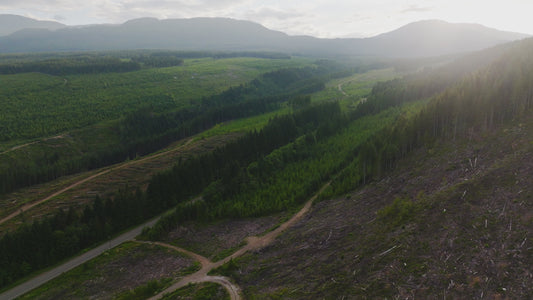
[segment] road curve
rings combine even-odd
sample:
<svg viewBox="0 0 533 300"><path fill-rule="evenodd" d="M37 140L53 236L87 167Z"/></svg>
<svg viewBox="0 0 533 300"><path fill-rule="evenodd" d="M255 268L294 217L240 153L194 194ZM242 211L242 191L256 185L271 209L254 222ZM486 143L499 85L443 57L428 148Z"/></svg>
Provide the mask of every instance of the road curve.
<svg viewBox="0 0 533 300"><path fill-rule="evenodd" d="M200 270L190 275L185 277L167 289L166 291L170 290L174 291L191 283L212 282L222 285L229 293L231 300L240 300L241 298L239 293L240 289L227 278L222 276L208 276L207 273L217 265L205 257L198 254L176 246L160 242L154 242L136 241L139 243L154 244L187 254L201 263L202 267ZM154 297L162 298L163 294L162 293Z"/></svg>
<svg viewBox="0 0 533 300"><path fill-rule="evenodd" d="M338 88L339 92L340 92L345 96L350 96L342 89L342 85L344 84L340 83L342 84L338 84Z"/></svg>
<svg viewBox="0 0 533 300"><path fill-rule="evenodd" d="M240 294L240 289L235 285L227 278L222 276L206 276L202 279L204 283L205 282L213 282L221 285L228 291L231 300L239 300L241 299Z"/></svg>
<svg viewBox="0 0 533 300"><path fill-rule="evenodd" d="M125 242L132 240L141 233L144 227L152 226L158 221L160 217L157 217L109 241L81 255L76 257L65 263L49 271L39 275L17 286L12 289L0 294L0 299L13 299L22 295L57 277L63 273L68 271L98 256L104 252Z"/></svg>
<svg viewBox="0 0 533 300"><path fill-rule="evenodd" d="M229 256L221 260L207 264L203 261L201 270L183 278L160 293L150 298L149 300L157 300L162 298L165 294L170 293L191 283L214 282L223 285L230 294L232 300L240 300L239 288L228 280L226 277L218 276L207 276L208 272L226 263L231 260L241 256L246 252L260 249L265 247L274 241L274 239L287 229L295 224L304 217L303 216L309 212L315 199L329 186L331 182L328 182L316 193L310 198L300 210L288 220L272 231L260 237L253 236L246 238L247 244ZM180 251L183 249L168 245L171 247ZM166 246L166 244L158 243L159 245ZM192 252L186 251L187 254ZM196 256L199 255L192 253Z"/></svg>

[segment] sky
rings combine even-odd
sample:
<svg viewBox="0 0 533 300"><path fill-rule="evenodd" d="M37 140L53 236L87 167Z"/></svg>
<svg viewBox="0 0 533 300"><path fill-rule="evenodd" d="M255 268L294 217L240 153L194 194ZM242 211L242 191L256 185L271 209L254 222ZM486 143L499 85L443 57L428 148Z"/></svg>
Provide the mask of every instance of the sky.
<svg viewBox="0 0 533 300"><path fill-rule="evenodd" d="M257 22L270 29L281 31L291 35L307 35L326 38L343 37L368 37L393 30L409 23L422 20L437 19L455 23L476 23L502 30L533 34L533 0L310 0L133 0L0 0L0 14L14 14L42 20L53 20L69 25L78 25L110 23L119 24L131 19L143 17L154 17L159 19L203 17L224 17Z"/></svg>

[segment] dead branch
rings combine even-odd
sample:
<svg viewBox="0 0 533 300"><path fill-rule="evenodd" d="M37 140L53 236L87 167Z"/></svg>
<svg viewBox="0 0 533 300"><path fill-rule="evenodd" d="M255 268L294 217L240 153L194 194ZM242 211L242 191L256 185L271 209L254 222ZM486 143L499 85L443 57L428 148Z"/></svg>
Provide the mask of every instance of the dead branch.
<svg viewBox="0 0 533 300"><path fill-rule="evenodd" d="M387 250L379 254L378 256L382 256L387 254L399 246L397 245L394 246Z"/></svg>

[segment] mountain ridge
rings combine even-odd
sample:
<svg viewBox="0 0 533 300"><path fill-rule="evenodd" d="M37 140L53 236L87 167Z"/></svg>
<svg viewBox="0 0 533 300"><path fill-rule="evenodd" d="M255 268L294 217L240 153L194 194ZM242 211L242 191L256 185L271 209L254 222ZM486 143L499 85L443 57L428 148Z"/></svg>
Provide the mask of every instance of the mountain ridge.
<svg viewBox="0 0 533 300"><path fill-rule="evenodd" d="M67 25L54 21L50 21L38 20L21 16L10 14L0 14L0 37L9 35L21 30L30 28L41 29L55 30L67 27Z"/></svg>
<svg viewBox="0 0 533 300"><path fill-rule="evenodd" d="M198 50L235 51L276 51L297 54L321 56L374 56L397 57L424 57L444 55L479 50L526 37L526 34L501 31L476 24L457 24L436 20L419 21L405 25L396 30L368 38L342 38L326 39L302 35L292 36L282 32L269 29L258 23L227 18L211 18L203 17L186 19L166 19L146 18L134 19L118 25L107 24L80 26L68 26L51 30L31 28L16 31L7 36L0 36L0 53L58 51L149 49Z"/></svg>

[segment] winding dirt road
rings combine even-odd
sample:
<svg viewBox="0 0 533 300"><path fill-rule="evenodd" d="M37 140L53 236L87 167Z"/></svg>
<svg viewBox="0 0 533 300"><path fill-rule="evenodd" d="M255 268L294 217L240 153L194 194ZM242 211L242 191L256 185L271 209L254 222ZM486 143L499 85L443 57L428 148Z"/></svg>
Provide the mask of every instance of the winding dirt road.
<svg viewBox="0 0 533 300"><path fill-rule="evenodd" d="M311 208L313 201L331 184L328 182L312 197L307 201L300 211L299 211L287 221L274 230L261 237L253 236L246 238L247 244L243 247L224 259L217 262L210 262L207 258L181 248L170 245L157 242L155 244L171 248L189 255L199 260L202 265L201 270L183 278L165 290L150 299L151 300L161 299L165 294L170 293L191 283L214 282L222 285L229 293L232 300L236 300L241 299L238 287L225 277L219 276L211 276L207 275L211 270L221 266L231 260L241 256L247 252L261 249L272 243L277 236L300 220L304 215L308 213Z"/></svg>
<svg viewBox="0 0 533 300"><path fill-rule="evenodd" d="M34 144L49 140L56 139L64 138L64 135L60 135L51 137L47 138L44 138L44 139L31 142L16 146L15 146L8 150L1 152L0 151L0 155L8 153Z"/></svg>
<svg viewBox="0 0 533 300"><path fill-rule="evenodd" d="M341 84L338 84L338 88L339 92L340 92L345 96L349 96L342 88L343 83L339 83Z"/></svg>
<svg viewBox="0 0 533 300"><path fill-rule="evenodd" d="M239 287L232 283L228 278L221 276L210 276L206 274L213 268L215 264L208 259L198 254L176 246L164 243L158 242L152 242L136 241L140 243L154 244L174 250L185 254L199 261L202 266L200 270L184 278L170 288L174 287L173 291L189 284L189 283L212 282L222 285L228 292L232 300L237 300L241 299L239 292L240 292Z"/></svg>
<svg viewBox="0 0 533 300"><path fill-rule="evenodd" d="M260 237L253 236L246 238L247 244L243 247L224 259L217 262L212 262L208 259L196 253L175 246L157 242L144 242L155 244L182 252L192 257L200 262L202 266L200 270L190 275L183 278L159 294L149 299L161 299L163 295L174 291L191 283L213 282L222 285L228 292L232 300L240 300L240 288L233 283L228 278L221 276L208 276L208 272L226 263L231 260L241 256L249 251L258 250L265 247L274 241L277 236L300 220L310 209L314 200L329 186L330 182L327 182L315 195L309 199L301 209L287 221L274 230ZM66 263L36 277L12 289L0 294L0 299L12 299L24 294L52 279L72 269L114 247L126 241L132 240L141 233L142 229L147 226L153 226L159 218L156 218L114 239L71 260ZM164 155L177 149L174 149L160 153L113 167L95 174L58 191L47 197L35 202L25 205L18 211L0 220L0 224L5 222L25 211L88 181L118 169L124 168L128 166ZM186 146L191 143L193 139L190 139L182 146Z"/></svg>
<svg viewBox="0 0 533 300"><path fill-rule="evenodd" d="M68 191L86 182L98 177L106 174L110 172L128 167L132 165L136 164L162 156L167 154L170 152L179 150L182 147L189 145L194 139L189 139L186 143L181 146L174 149L148 156L135 160L124 163L121 163L76 182L48 196L44 198L28 204L24 205L9 215L5 217L0 220L0 224L2 224L17 216L26 211L55 197Z"/></svg>

